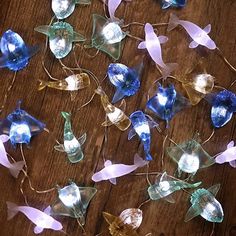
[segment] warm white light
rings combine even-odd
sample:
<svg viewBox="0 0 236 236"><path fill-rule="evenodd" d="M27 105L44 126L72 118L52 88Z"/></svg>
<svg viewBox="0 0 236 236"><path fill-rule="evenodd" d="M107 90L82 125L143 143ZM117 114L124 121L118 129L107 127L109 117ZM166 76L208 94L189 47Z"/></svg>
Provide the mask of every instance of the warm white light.
<svg viewBox="0 0 236 236"><path fill-rule="evenodd" d="M80 147L80 143L78 141L74 136L72 140L65 140L64 143L64 147L66 152L70 152L74 151Z"/></svg>
<svg viewBox="0 0 236 236"><path fill-rule="evenodd" d="M113 22L112 22L110 23L109 23L103 28L101 32L104 37L106 41L106 43L111 44L117 43L121 41L123 38L123 33L120 27L117 23Z"/></svg>
<svg viewBox="0 0 236 236"><path fill-rule="evenodd" d="M168 181L161 181L159 184L160 187L162 191L166 191L165 192L169 190L170 186L170 185Z"/></svg>
<svg viewBox="0 0 236 236"><path fill-rule="evenodd" d="M162 95L163 94L158 93L157 95L159 103L161 104L159 105L165 106L168 100L167 97Z"/></svg>
<svg viewBox="0 0 236 236"><path fill-rule="evenodd" d="M72 75L70 76L65 79L68 85L67 89L69 90L73 90L77 89L78 83L76 76L77 75Z"/></svg>
<svg viewBox="0 0 236 236"><path fill-rule="evenodd" d="M200 164L199 156L193 153L194 154L183 153L183 154L180 159L178 163L178 165L179 169L187 173L192 173L196 172L199 168Z"/></svg>

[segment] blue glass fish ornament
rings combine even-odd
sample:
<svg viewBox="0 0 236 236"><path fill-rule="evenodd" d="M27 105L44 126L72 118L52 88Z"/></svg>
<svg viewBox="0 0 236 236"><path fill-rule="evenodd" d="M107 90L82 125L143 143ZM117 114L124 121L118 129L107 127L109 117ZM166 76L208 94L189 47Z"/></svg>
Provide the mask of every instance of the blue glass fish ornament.
<svg viewBox="0 0 236 236"><path fill-rule="evenodd" d="M170 7L182 8L183 7L186 5L187 0L160 0L161 2L162 9L166 9Z"/></svg>
<svg viewBox="0 0 236 236"><path fill-rule="evenodd" d="M85 219L88 206L92 198L93 198L97 191L97 189L93 187L81 187L77 186L74 182L69 182L71 183L63 188L58 187L58 199L51 207L50 211L50 215L55 215L66 216L78 219L81 225L85 225Z"/></svg>
<svg viewBox="0 0 236 236"><path fill-rule="evenodd" d="M153 159L150 153L151 138L151 134L150 129L158 126L158 125L155 121L151 120L148 118L146 116L143 112L139 110L140 111L136 111L130 115L130 119L132 124L132 127L129 132L128 136L128 140L132 139L136 134L138 135L143 144L146 158L147 161L151 161Z"/></svg>
<svg viewBox="0 0 236 236"><path fill-rule="evenodd" d="M218 93L214 94L212 94L207 97L206 98L211 105L212 105L211 112L211 119L214 127L217 128L223 127L225 125L230 121L232 117L234 112L236 112L236 94L232 92L227 90L223 90Z"/></svg>
<svg viewBox="0 0 236 236"><path fill-rule="evenodd" d="M33 117L25 111L20 108L21 104L21 100L20 102L19 100L17 108L11 113L7 116L7 118L0 122L0 133L7 134L10 138L11 143L15 146L16 144L23 143L29 144L32 136L36 135L44 130L46 125Z"/></svg>
<svg viewBox="0 0 236 236"><path fill-rule="evenodd" d="M151 200L158 200L163 199L169 202L170 203L175 203L175 201L171 195L173 193L182 189L189 188L194 188L198 187L201 183L202 182L193 183L193 184L185 182L180 180L176 180L176 179L170 176L169 177L165 171L163 174L158 176L154 185L150 185L148 189L148 193Z"/></svg>
<svg viewBox="0 0 236 236"><path fill-rule="evenodd" d="M130 68L123 64L117 63L113 63L109 65L107 73L109 79L112 84L116 87L116 91L112 101L112 103L116 103L117 102L126 96L131 96L135 94L136 94L140 87L140 76L142 69L142 65L141 65L137 68Z"/></svg>
<svg viewBox="0 0 236 236"><path fill-rule="evenodd" d="M215 162L214 158L209 155L196 140L192 139L180 144L176 145L172 147L168 147L166 150L168 154L178 165L178 176L180 177L183 171L184 172L189 174L193 177L200 168L205 168L210 166L214 164Z"/></svg>
<svg viewBox="0 0 236 236"><path fill-rule="evenodd" d="M30 58L38 51L38 47L28 47L23 40L20 35L16 33L11 30L7 30L3 35L1 39L0 46L2 56L0 59L0 68L2 68L6 67L11 70L14 71L18 71L22 69L27 66Z"/></svg>
<svg viewBox="0 0 236 236"><path fill-rule="evenodd" d="M51 25L47 25L39 26L35 28L35 31L42 33L49 37L49 45L50 49L55 56L56 58L60 59L65 57L69 54L72 49L72 43L75 42L80 42L85 41L85 37L79 33L75 32L70 24L65 22L59 21L60 22L56 22Z"/></svg>
<svg viewBox="0 0 236 236"><path fill-rule="evenodd" d="M189 221L195 217L199 215L201 216L209 222L220 223L222 222L224 217L224 213L221 204L217 201L215 197L219 190L220 186L220 184L216 184L208 189L207 190L203 188L197 190L193 192L191 196L190 201L192 205L189 209L185 217L185 222Z"/></svg>
<svg viewBox="0 0 236 236"><path fill-rule="evenodd" d="M58 20L59 19L64 19L68 17L73 13L75 9L75 5L78 4L85 5L89 5L91 2L91 0L52 0L52 9L54 13Z"/></svg>
<svg viewBox="0 0 236 236"><path fill-rule="evenodd" d="M174 115L183 109L188 106L190 106L190 104L189 100L184 97L178 93L177 93L173 84L166 88L162 87L159 83L158 85L158 90L155 95L156 96L151 97L147 103L146 107L150 110L161 119L165 120L167 123L167 127L169 122L173 117Z"/></svg>
<svg viewBox="0 0 236 236"><path fill-rule="evenodd" d="M64 131L64 144L60 144L53 147L58 151L62 152L66 152L68 158L71 163L76 163L82 160L84 156L81 146L85 143L86 139L86 133L85 133L78 139L74 136L71 125L71 114L70 114L66 112L61 112L61 113L65 120Z"/></svg>

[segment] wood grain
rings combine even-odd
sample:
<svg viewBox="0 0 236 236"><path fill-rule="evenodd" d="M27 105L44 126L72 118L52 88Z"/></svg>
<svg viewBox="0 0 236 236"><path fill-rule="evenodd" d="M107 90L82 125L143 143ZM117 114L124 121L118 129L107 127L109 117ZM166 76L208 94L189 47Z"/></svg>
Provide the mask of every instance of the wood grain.
<svg viewBox="0 0 236 236"><path fill-rule="evenodd" d="M136 207L147 198L147 184L144 176L138 177L130 176L119 178L117 186L112 186L109 182L93 183L91 179L92 174L103 167L102 150L104 143L104 128L100 125L104 119L104 113L98 95L89 105L78 112L75 111L93 94L94 84L90 89L79 91L75 101L71 102L69 93L48 89L37 91L38 84L37 79L48 80L40 62L42 51L32 58L27 68L17 73L17 78L1 116L2 119L15 108L17 100L21 99L23 103L23 109L47 124L50 134L45 132L32 139L30 148L24 148L32 182L36 189L45 189L50 188L58 184L62 186L67 184L68 179L72 179L80 185L94 186L99 190L88 208L87 222L85 228L88 236L94 236L101 232L108 236L107 225L102 217L102 210L117 215L126 208ZM134 0L130 3L122 4L118 11L118 17L125 19L126 24L134 21L155 23L168 21L170 12L176 12L182 19L186 19L205 27L208 23L212 24L211 36L227 58L236 66L235 48L236 28L236 0L206 0L188 1L187 7L181 10L172 10L162 11L157 0ZM184 216L190 205L187 193L178 192L175 196L177 204L169 204L164 201L150 202L143 206L144 220L139 230L140 236L151 232L153 236L209 236L212 229L212 224L198 217L188 223L184 223ZM36 26L48 24L52 16L52 12L50 8L51 1L43 0L9 0L0 2L0 35L9 28L20 33L29 45L44 45L45 37L33 30ZM169 37L168 43L163 46L163 57L166 62L178 62L179 66L178 72L183 72L197 62L203 54L207 57L207 71L215 76L217 84L227 87L236 77L214 51L191 50L187 47L190 41L185 32L179 28L167 34L165 27L160 27L159 32ZM221 182L221 189L217 198L223 205L225 216L223 223L216 225L215 235L236 235L236 171L228 165L215 165L202 171L197 175L196 180L203 181L205 188ZM22 214L18 214L13 220L7 221L6 201L10 201L20 204L24 204L24 200L19 190L20 180L23 176L16 180L11 177L6 169L1 167L0 174L1 181L0 188L0 236L25 236L33 235L33 226ZM192 137L198 130L203 140L209 136L212 129L209 116L209 105L203 100L201 103L177 115L172 121L168 133L177 142L181 142ZM127 99L127 114L131 114L135 109L145 109L147 91L159 75L153 63L145 52L137 49L138 42L127 37L124 41L123 55L119 61L132 67L135 63L134 58L144 56L145 65L141 89L137 95ZM60 114L61 111L73 112L73 128L77 137L87 131L88 137L85 147L85 159L78 164L74 165L69 164L64 154L54 151L55 138L62 140L64 122ZM109 127L108 132L108 141L104 149L107 159L128 164L133 163L133 156L138 150L142 155L142 147L137 138L127 142L127 131L122 133L116 127ZM103 14L103 8L100 1L93 0L91 6L85 7L78 6L72 16L66 20L76 29L90 38L92 27L92 13ZM205 146L206 150L213 155L225 149L227 143L236 137L235 131L236 125L234 116L230 123L223 128L217 130L215 136ZM111 61L105 54L100 53L93 59L87 57L83 50L78 49L76 52L78 60L82 67L92 70L101 81L104 77L107 67ZM25 189L30 205L42 209L53 202L57 193L37 194L30 190L26 183ZM156 159L150 163L150 171L161 171L161 165L162 137L153 130L152 151ZM48 50L46 57L46 66L52 73L54 77L61 78L65 76L58 62ZM59 217L68 235L83 235L75 220L67 218ZM13 76L12 72L2 68L1 73L0 101L2 101ZM164 168L171 174L175 173L176 166L166 155ZM131 34L140 37L144 36L143 27L131 27ZM7 149L17 160L21 159L19 149L15 150L8 144ZM104 89L110 97L115 91L106 80L103 84ZM63 61L70 66L74 66L74 59L72 54ZM45 230L42 235L64 235L61 233ZM89 53L94 54L96 50L90 49ZM180 92L185 92L180 88Z"/></svg>

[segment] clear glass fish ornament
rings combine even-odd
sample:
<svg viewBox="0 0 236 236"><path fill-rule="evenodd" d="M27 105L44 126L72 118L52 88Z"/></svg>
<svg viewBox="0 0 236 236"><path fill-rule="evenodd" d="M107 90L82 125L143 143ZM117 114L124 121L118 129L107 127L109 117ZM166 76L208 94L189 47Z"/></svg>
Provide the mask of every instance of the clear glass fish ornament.
<svg viewBox="0 0 236 236"><path fill-rule="evenodd" d="M84 158L84 155L82 149L82 145L85 143L86 139L86 133L84 133L81 137L77 139L73 133L71 125L71 114L70 114L66 112L61 112L62 115L65 120L64 129L64 142L65 143L54 146L55 150L66 153L68 158L71 163L76 163L80 161Z"/></svg>
<svg viewBox="0 0 236 236"><path fill-rule="evenodd" d="M68 17L74 12L76 4L87 5L89 5L91 2L91 0L52 0L52 4L51 6L54 13L57 19L64 19Z"/></svg>
<svg viewBox="0 0 236 236"><path fill-rule="evenodd" d="M93 187L81 187L77 186L74 182L69 182L71 183L63 188L58 187L58 200L51 206L50 213L52 215L57 215L66 216L74 218L77 218L82 226L85 225L85 221L87 209L90 202L95 195L97 191L97 189Z"/></svg>
<svg viewBox="0 0 236 236"><path fill-rule="evenodd" d="M0 42L0 47L2 55L2 57L0 57L0 68L4 68L6 67L10 70L14 71L18 71L24 68L28 65L29 61L30 58L37 53L38 49L38 47L28 47L23 40L20 35L13 31L9 29L3 35Z"/></svg>
<svg viewBox="0 0 236 236"><path fill-rule="evenodd" d="M35 28L35 31L42 33L49 37L49 45L50 49L56 58L60 59L65 57L69 54L72 49L72 46L73 42L81 42L85 41L85 37L79 33L75 32L70 24L65 22L59 21L60 22L56 22L51 25L47 25L39 26Z"/></svg>
<svg viewBox="0 0 236 236"><path fill-rule="evenodd" d="M162 9L166 9L170 7L180 8L184 7L187 3L187 0L160 0L160 1L162 8Z"/></svg>
<svg viewBox="0 0 236 236"><path fill-rule="evenodd" d="M207 190L203 188L197 190L193 192L191 196L190 201L192 205L189 209L185 217L185 222L189 221L195 217L199 215L201 216L209 222L220 223L222 222L224 217L224 213L221 204L217 201L215 197L219 190L220 186L220 184L216 184L208 189Z"/></svg>
<svg viewBox="0 0 236 236"><path fill-rule="evenodd" d="M178 164L178 176L180 177L182 173L182 172L190 174L192 177L196 174L199 169L208 167L214 164L215 162L214 158L209 155L203 148L200 143L193 139L192 139L180 144L176 145L172 147L168 147L166 150L168 155L170 156L170 158Z"/></svg>
<svg viewBox="0 0 236 236"><path fill-rule="evenodd" d="M104 122L101 124L104 126L109 126L114 125L122 131L124 131L128 129L131 124L131 123L130 119L126 116L123 110L125 110L126 106L126 104L124 100L122 100L121 106L120 104L121 109L118 108L111 104L108 97L102 88L99 86L95 91L101 98L101 102L104 109L106 113L106 117L109 118Z"/></svg>
<svg viewBox="0 0 236 236"><path fill-rule="evenodd" d="M34 136L38 134L44 130L46 126L46 125L35 118L29 114L24 110L21 109L21 101L18 101L18 104L16 109L11 113L5 119L0 122L0 132L9 136L11 142L14 146L17 144L24 143L29 144L32 136Z"/></svg>

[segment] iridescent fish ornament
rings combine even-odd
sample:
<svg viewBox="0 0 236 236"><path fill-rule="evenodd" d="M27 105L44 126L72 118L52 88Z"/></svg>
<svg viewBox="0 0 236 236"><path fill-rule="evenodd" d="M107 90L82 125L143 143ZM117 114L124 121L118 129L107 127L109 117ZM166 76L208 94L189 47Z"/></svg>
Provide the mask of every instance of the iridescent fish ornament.
<svg viewBox="0 0 236 236"><path fill-rule="evenodd" d="M185 222L189 221L195 217L199 215L201 216L209 222L220 223L223 221L224 215L223 210L221 204L217 201L215 197L220 188L220 184L216 184L208 189L207 190L203 188L197 190L193 192L191 196L190 201L192 205L189 209L185 217Z"/></svg>
<svg viewBox="0 0 236 236"><path fill-rule="evenodd" d="M215 161L216 163L221 164L228 162L233 168L236 168L236 146L234 146L234 141L232 141L227 145L227 149L221 153L220 153L216 156Z"/></svg>
<svg viewBox="0 0 236 236"><path fill-rule="evenodd" d="M211 30L211 26L210 24L208 25L203 29L201 28L197 25L189 21L180 20L174 13L170 14L170 18L168 28L167 30L170 31L177 27L179 25L180 25L186 30L189 35L189 36L194 40L190 43L189 48L195 48L199 46L200 45L204 46L211 50L213 50L217 48L215 42L210 38L208 34L209 34Z"/></svg>
<svg viewBox="0 0 236 236"><path fill-rule="evenodd" d="M34 136L38 134L44 130L46 125L33 117L25 111L20 108L21 104L21 100L20 102L19 100L17 108L11 113L7 116L7 118L0 122L0 132L9 136L11 143L15 146L16 144L23 143L29 144L32 136Z"/></svg>
<svg viewBox="0 0 236 236"><path fill-rule="evenodd" d="M170 176L169 177L165 171L163 174L158 176L154 185L150 185L148 189L148 193L151 200L158 200L163 199L170 203L175 203L175 201L171 195L173 193L182 189L189 188L194 188L198 187L201 183L202 182L193 183L193 184L185 182L180 180L176 180L176 179Z"/></svg>
<svg viewBox="0 0 236 236"><path fill-rule="evenodd" d="M48 208L50 215L55 215L66 216L78 219L81 225L85 225L85 221L87 209L89 204L91 200L97 192L96 188L92 187L78 187L74 182L70 182L70 185L66 186L63 188L58 187L58 199L52 206Z"/></svg>
<svg viewBox="0 0 236 236"><path fill-rule="evenodd" d="M68 17L74 12L76 4L87 5L89 5L91 2L91 0L52 0L52 9L54 13L58 20L59 19L64 19Z"/></svg>
<svg viewBox="0 0 236 236"><path fill-rule="evenodd" d="M183 7L186 5L187 0L160 0L161 2L162 9L166 9L170 7L182 8Z"/></svg>
<svg viewBox="0 0 236 236"><path fill-rule="evenodd" d="M132 139L136 134L138 135L142 143L143 143L146 160L148 161L152 160L152 157L150 153L151 138L151 134L150 129L158 126L158 124L149 118L141 111L136 111L130 115L130 119L132 124L132 127L128 135L128 140Z"/></svg>
<svg viewBox="0 0 236 236"><path fill-rule="evenodd" d="M142 167L148 164L148 162L144 160L137 154L134 157L134 163L133 165L117 164L111 164L113 163L109 160L108 160L104 163L105 167L100 171L96 173L92 176L92 180L95 182L98 182L104 180L109 180L112 184L116 184L116 178L126 175L134 171L138 168Z"/></svg>
<svg viewBox="0 0 236 236"><path fill-rule="evenodd" d="M120 129L122 131L124 131L128 129L131 123L130 119L128 118L122 110L116 107L110 103L108 97L101 87L98 87L95 91L97 94L101 96L101 102L104 109L106 113L106 117L109 118L104 122L101 124L104 126L109 126L114 125ZM123 101L121 104L121 105L125 111L125 104L124 99Z"/></svg>
<svg viewBox="0 0 236 236"><path fill-rule="evenodd" d="M0 50L1 48L2 57L0 57L0 68L2 68L6 67L11 70L14 71L18 71L24 68L28 65L29 61L30 58L37 53L38 49L37 47L28 47L23 40L20 35L13 31L9 29L3 35L0 42Z"/></svg>
<svg viewBox="0 0 236 236"><path fill-rule="evenodd" d="M61 113L65 120L64 129L64 144L60 144L53 147L58 151L66 153L68 158L71 163L76 163L82 160L84 156L81 146L85 143L86 139L86 133L85 133L79 138L78 139L74 136L71 125L71 114L70 114L66 112L61 112Z"/></svg>
<svg viewBox="0 0 236 236"><path fill-rule="evenodd" d="M12 219L15 215L19 212L23 213L30 221L36 225L35 229L34 227L34 232L35 234L39 234L43 232L44 229L51 229L57 231L63 230L62 229L63 227L61 223L56 220L49 215L35 208L27 206L17 206L16 204L9 202L7 202L8 214L8 220Z"/></svg>
<svg viewBox="0 0 236 236"><path fill-rule="evenodd" d="M72 26L68 23L60 21L56 22L51 25L47 25L39 26L35 28L35 31L42 33L49 37L49 45L50 49L56 58L60 59L65 57L69 54L72 49L72 46L73 42L80 42L85 41L85 40L84 36L79 33L77 33L74 31Z"/></svg>
<svg viewBox="0 0 236 236"><path fill-rule="evenodd" d="M185 142L181 144L176 145L172 147L168 147L166 150L168 154L174 162L175 161L178 165L178 176L180 177L183 171L184 172L189 174L193 177L199 169L208 167L214 164L215 162L214 158L209 155L196 140L192 139L190 140Z"/></svg>
<svg viewBox="0 0 236 236"><path fill-rule="evenodd" d="M189 100L184 97L178 93L177 93L173 84L170 85L166 88L162 87L159 83L158 88L156 93L153 97L149 99L146 105L147 109L151 110L156 115L161 119L165 120L168 126L169 122L174 116L177 113L183 109L189 106L190 106Z"/></svg>
<svg viewBox="0 0 236 236"><path fill-rule="evenodd" d="M112 103L116 103L117 102L126 96L131 96L137 93L140 87L140 76L142 68L142 65L137 68L130 68L123 64L117 63L113 63L109 65L107 73L109 79L112 84L116 87L116 91L113 97L112 102Z"/></svg>
<svg viewBox="0 0 236 236"><path fill-rule="evenodd" d="M148 52L153 61L159 66L161 67L163 78L165 78L169 76L171 72L177 68L177 64L175 63L171 63L165 64L162 57L162 53L161 44L167 43L168 39L166 36L157 36L155 31L151 24L147 23L145 25L145 41L141 42L138 46L138 49L147 49Z"/></svg>

